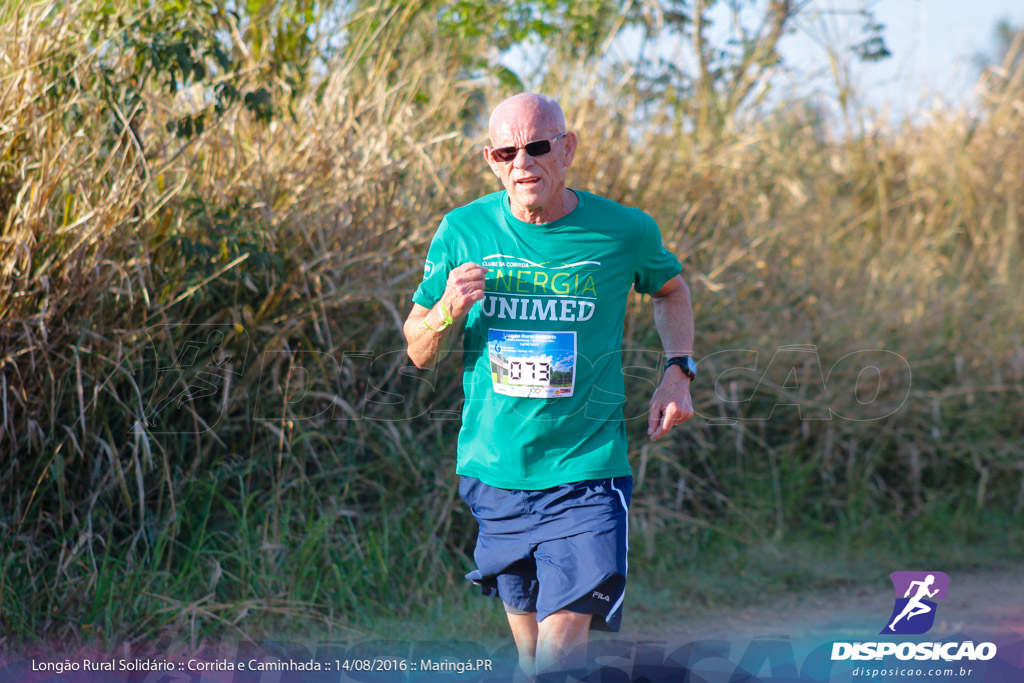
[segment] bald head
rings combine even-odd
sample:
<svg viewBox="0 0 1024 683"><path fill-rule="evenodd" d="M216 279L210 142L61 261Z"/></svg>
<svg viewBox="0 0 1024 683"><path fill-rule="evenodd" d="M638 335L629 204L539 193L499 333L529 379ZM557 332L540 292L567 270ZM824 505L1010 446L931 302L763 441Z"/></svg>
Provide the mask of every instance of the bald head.
<svg viewBox="0 0 1024 683"><path fill-rule="evenodd" d="M492 145L503 146L514 130L529 124L538 130L543 129L545 135L556 135L565 131L565 120L563 112L557 101L548 96L531 93L523 93L511 97L500 103L493 111L489 120L489 133Z"/></svg>
<svg viewBox="0 0 1024 683"><path fill-rule="evenodd" d="M501 181L508 195L509 205L514 216L520 220L535 223L549 222L566 215L577 206L576 195L565 187L566 173L574 159L577 142L576 134L565 129L565 119L561 108L553 98L537 94L520 94L503 101L492 112L489 122L490 145L483 148L483 156L493 172Z"/></svg>

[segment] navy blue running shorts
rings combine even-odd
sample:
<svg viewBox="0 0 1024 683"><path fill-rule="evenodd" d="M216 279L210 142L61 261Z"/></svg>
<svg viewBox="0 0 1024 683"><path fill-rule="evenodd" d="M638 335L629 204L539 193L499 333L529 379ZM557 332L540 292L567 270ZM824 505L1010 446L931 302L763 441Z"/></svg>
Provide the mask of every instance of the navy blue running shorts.
<svg viewBox="0 0 1024 683"><path fill-rule="evenodd" d="M466 575L467 579L481 586L484 595L499 597L507 606L528 612L536 612L538 622L559 609L595 615L591 622L591 630L619 631L626 580L628 539L627 518L632 489L632 476L581 481L541 490L511 490L492 487L473 477L461 476L459 491L480 525L474 556L478 569Z"/></svg>

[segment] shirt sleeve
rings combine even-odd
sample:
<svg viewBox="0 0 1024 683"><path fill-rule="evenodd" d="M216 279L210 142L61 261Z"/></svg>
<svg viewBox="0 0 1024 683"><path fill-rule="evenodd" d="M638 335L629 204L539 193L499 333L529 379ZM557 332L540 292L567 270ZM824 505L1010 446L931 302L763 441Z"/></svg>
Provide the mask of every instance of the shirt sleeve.
<svg viewBox="0 0 1024 683"><path fill-rule="evenodd" d="M423 278L412 297L413 302L427 308L432 308L441 297L445 290L449 273L455 266L455 255L450 246L450 238L448 224L443 220L435 234L428 250L427 258L424 265Z"/></svg>
<svg viewBox="0 0 1024 683"><path fill-rule="evenodd" d="M681 262L664 246L659 228L649 215L643 213L642 229L637 247L634 265L634 287L637 292L644 294L653 294L660 290L663 285L681 272Z"/></svg>

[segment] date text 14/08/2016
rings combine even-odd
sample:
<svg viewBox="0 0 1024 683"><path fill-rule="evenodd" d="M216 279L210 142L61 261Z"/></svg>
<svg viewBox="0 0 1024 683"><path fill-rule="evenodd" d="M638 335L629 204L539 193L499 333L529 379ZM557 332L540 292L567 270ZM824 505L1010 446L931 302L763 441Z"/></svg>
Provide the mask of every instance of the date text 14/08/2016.
<svg viewBox="0 0 1024 683"><path fill-rule="evenodd" d="M351 660L334 660L339 671L412 671L451 672L459 674L470 672L492 671L492 660L488 659L463 660L459 661L424 659L411 661L403 659L355 659Z"/></svg>

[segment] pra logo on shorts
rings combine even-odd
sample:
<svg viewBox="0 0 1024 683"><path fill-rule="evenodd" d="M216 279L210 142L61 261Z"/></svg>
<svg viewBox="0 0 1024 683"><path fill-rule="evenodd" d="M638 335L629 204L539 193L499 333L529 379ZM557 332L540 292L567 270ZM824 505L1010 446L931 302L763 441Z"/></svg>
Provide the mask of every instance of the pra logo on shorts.
<svg viewBox="0 0 1024 683"><path fill-rule="evenodd" d="M879 634L896 634L909 635L924 634L933 626L937 609L937 601L946 599L949 582L949 578L945 573L936 571L900 571L889 574L894 586L895 597L893 610L885 628Z"/></svg>

